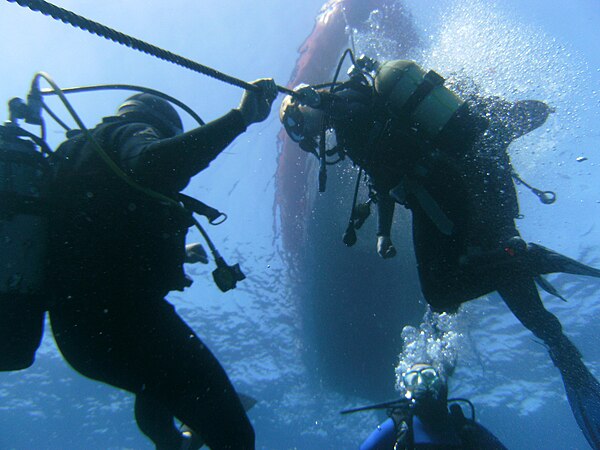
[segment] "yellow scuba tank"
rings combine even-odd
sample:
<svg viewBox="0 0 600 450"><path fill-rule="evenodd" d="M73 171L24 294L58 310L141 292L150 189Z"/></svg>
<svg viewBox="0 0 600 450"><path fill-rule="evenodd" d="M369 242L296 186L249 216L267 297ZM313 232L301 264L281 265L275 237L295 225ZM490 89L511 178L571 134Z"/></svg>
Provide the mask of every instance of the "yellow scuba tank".
<svg viewBox="0 0 600 450"><path fill-rule="evenodd" d="M48 162L33 142L18 137L20 129L15 126L0 126L0 327L0 371L24 369L32 364L42 336L45 308L43 298L48 294L44 292L44 278L48 230L48 203L45 197L49 174Z"/></svg>
<svg viewBox="0 0 600 450"><path fill-rule="evenodd" d="M393 60L382 63L378 68L375 76L374 85L376 91L397 118L409 129L414 131L427 142L434 142L444 128L464 103L462 99L443 85L445 79L433 71L426 72L413 61L405 60Z"/></svg>

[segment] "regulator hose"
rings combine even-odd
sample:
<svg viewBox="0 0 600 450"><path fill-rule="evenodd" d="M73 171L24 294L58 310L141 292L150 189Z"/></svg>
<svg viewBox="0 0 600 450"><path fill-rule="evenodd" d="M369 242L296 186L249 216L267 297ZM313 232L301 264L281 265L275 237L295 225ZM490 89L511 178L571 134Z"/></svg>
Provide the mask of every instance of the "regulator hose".
<svg viewBox="0 0 600 450"><path fill-rule="evenodd" d="M51 86L53 92L58 96L65 107L97 154L116 176L132 188L159 202L166 204L177 209L183 210L189 213L194 224L205 240L212 254L217 266L216 273L226 273L226 279L225 286L215 277L218 287L224 292L235 287L236 281L241 281L245 276L242 274L238 264L232 266L228 266L220 254L204 229L198 221L194 218L192 213L180 202L170 197L146 187L138 183L129 176L115 163L105 151L87 128L66 97L63 91L52 79L49 75L43 72L38 72L34 77L32 84L32 91L35 95L40 94L39 85L39 79L42 78ZM230 277L234 277L232 281L227 282Z"/></svg>

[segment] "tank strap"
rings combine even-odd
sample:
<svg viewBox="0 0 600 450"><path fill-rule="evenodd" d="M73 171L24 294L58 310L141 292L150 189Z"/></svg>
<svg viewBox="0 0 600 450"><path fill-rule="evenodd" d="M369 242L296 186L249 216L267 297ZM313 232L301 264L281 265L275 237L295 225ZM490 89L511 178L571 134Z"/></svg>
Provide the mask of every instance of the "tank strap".
<svg viewBox="0 0 600 450"><path fill-rule="evenodd" d="M398 203L407 206L407 199L408 195L413 195L424 212L442 234L449 236L454 232L454 224L448 217L441 208L438 203L420 182L413 177L405 176L399 184L390 190L389 195Z"/></svg>
<svg viewBox="0 0 600 450"><path fill-rule="evenodd" d="M418 106L431 92L435 87L443 85L445 80L438 74L432 70L426 73L422 82L421 83L410 96L400 110L399 114L405 117L409 116L415 111Z"/></svg>

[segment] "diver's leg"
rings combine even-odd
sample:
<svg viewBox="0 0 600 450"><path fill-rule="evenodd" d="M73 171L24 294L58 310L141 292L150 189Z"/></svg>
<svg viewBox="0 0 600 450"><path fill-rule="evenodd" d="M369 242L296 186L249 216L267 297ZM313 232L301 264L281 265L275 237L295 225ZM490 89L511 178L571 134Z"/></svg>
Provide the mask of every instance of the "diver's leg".
<svg viewBox="0 0 600 450"><path fill-rule="evenodd" d="M121 296L108 294L98 295L81 294L70 296L56 303L49 311L49 315L52 331L57 345L65 359L76 371L89 378L132 392L137 392L143 383L131 361L135 360L135 350L126 343L130 333L134 332L141 323L131 319L133 310L117 307L129 301Z"/></svg>
<svg viewBox="0 0 600 450"><path fill-rule="evenodd" d="M212 450L229 449L249 450L254 449L254 432L243 406L235 390L222 366L198 337L175 312L173 307L166 302L161 302L157 309L145 319L151 324L144 336L139 337L148 351L143 352L144 357L136 356L138 362L147 374L144 380L144 392L153 397L199 436Z"/></svg>
<svg viewBox="0 0 600 450"><path fill-rule="evenodd" d="M179 317L172 306L161 298L142 297L134 298L112 293L102 295L74 296L54 307L50 312L52 328L59 349L72 367L85 376L137 394L145 392L201 436L212 449L254 449L254 432L241 403L223 368L195 334ZM146 421L139 426L146 433L147 427ZM167 441L172 433L169 428Z"/></svg>
<svg viewBox="0 0 600 450"><path fill-rule="evenodd" d="M578 382L587 383L589 372L582 360L580 352L566 336L558 319L544 307L533 279L525 276L519 277L514 276L511 280L504 281L498 290L507 305L520 322L547 345L551 359L560 372L564 380L576 386Z"/></svg>
<svg viewBox="0 0 600 450"><path fill-rule="evenodd" d="M136 394L135 405L135 416L137 424L141 431L153 441L157 450L169 450L180 449L182 442L182 436L175 425L172 413L168 410L159 402L151 396L143 392Z"/></svg>
<svg viewBox="0 0 600 450"><path fill-rule="evenodd" d="M497 290L509 308L521 323L546 344L554 361L558 368L565 367L568 361L580 361L581 356L579 352L563 333L561 324L557 318L544 307L533 279L525 276L515 276L508 280L502 281Z"/></svg>
<svg viewBox="0 0 600 450"><path fill-rule="evenodd" d="M139 309L131 306L141 302L148 303L145 298L139 300L132 297L105 293L104 295L85 295L75 296L65 299L50 309L50 317L53 333L58 346L68 363L82 375L137 394L135 405L135 416L140 430L152 440L158 449L164 450L179 449L182 441L181 435L174 425L173 414L151 396L145 395L143 389L145 368L141 368L135 363L137 359L145 350L139 347L131 337L132 333L144 336L147 329L143 314L138 314Z"/></svg>
<svg viewBox="0 0 600 450"><path fill-rule="evenodd" d="M560 371L568 400L576 420L592 448L600 449L600 385L582 361L580 352L562 332L562 328L558 319L544 308L532 278L523 277L514 279L504 283L498 290L506 303L519 320L548 346L550 355L554 364Z"/></svg>

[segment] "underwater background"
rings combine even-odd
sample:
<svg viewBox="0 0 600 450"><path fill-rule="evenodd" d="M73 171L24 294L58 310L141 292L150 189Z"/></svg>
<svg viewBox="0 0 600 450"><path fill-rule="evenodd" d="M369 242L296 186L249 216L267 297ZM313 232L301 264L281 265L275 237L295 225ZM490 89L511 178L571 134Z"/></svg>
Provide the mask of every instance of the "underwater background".
<svg viewBox="0 0 600 450"><path fill-rule="evenodd" d="M396 357L368 363L387 368L388 380L363 376L341 358L335 370L346 380L337 390L311 356L314 325L305 312L305 278L310 276L310 266L293 267L284 244L276 197L280 123L277 114L280 96L269 118L241 135L209 168L194 178L186 192L224 211L230 216L224 224L207 230L229 263L239 262L248 277L234 290L223 295L211 281L212 265L188 267L195 284L184 292L171 294L170 300L223 364L238 390L260 400L249 414L255 427L258 449L353 449L386 417L374 412L340 416L340 409L387 400L394 395ZM549 1L533 0L406 0L395 2L409 12L421 42L404 55L394 55L380 35L376 13L371 28L355 35L357 49L377 58L411 58L447 77L469 77L487 93L513 100L531 98L545 101L557 109L544 126L511 144L512 163L523 178L540 189L556 191L558 200L551 206L542 205L529 191L518 186L522 217L517 223L525 240L535 242L600 268L600 51L600 2L596 0ZM510 449L589 449L570 411L560 377L543 347L512 315L495 294L466 304L449 325L458 361L449 395L473 400L479 420ZM310 33L324 0L240 2L236 0L88 2L63 0L58 5L123 32L242 79L270 77L285 86L297 61L299 46ZM0 3L1 56L0 101L25 96L35 72L44 70L62 87L107 83L130 83L154 88L182 100L208 122L238 105L242 90L96 37L5 1ZM81 377L61 359L48 328L34 366L22 372L0 373L0 449L152 449L150 442L138 430L133 419L133 395ZM600 281L562 274L548 278L569 301L542 294L546 307L557 315L594 374L600 377ZM107 91L68 96L88 127L111 113L129 93ZM410 316L385 325L401 353L402 328L425 314L425 303L410 289L398 289L396 302L410 304ZM408 233L399 232L407 218L398 210L395 238L401 260L413 261ZM50 146L56 147L65 135L48 117ZM320 224L336 228L341 253L355 250L343 248L341 236L348 211L338 222ZM375 254L375 236L366 232L360 238ZM316 194L316 184L307 184L317 203L333 193ZM46 102L66 118L56 98ZM188 242L202 240L191 230ZM182 114L187 129L194 123ZM356 267L354 276L361 276L364 267ZM366 332L363 346L372 345ZM370 387L352 391L351 385ZM298 220L320 220L312 215ZM331 309L332 317L345 313ZM313 242L309 233L304 246Z"/></svg>

